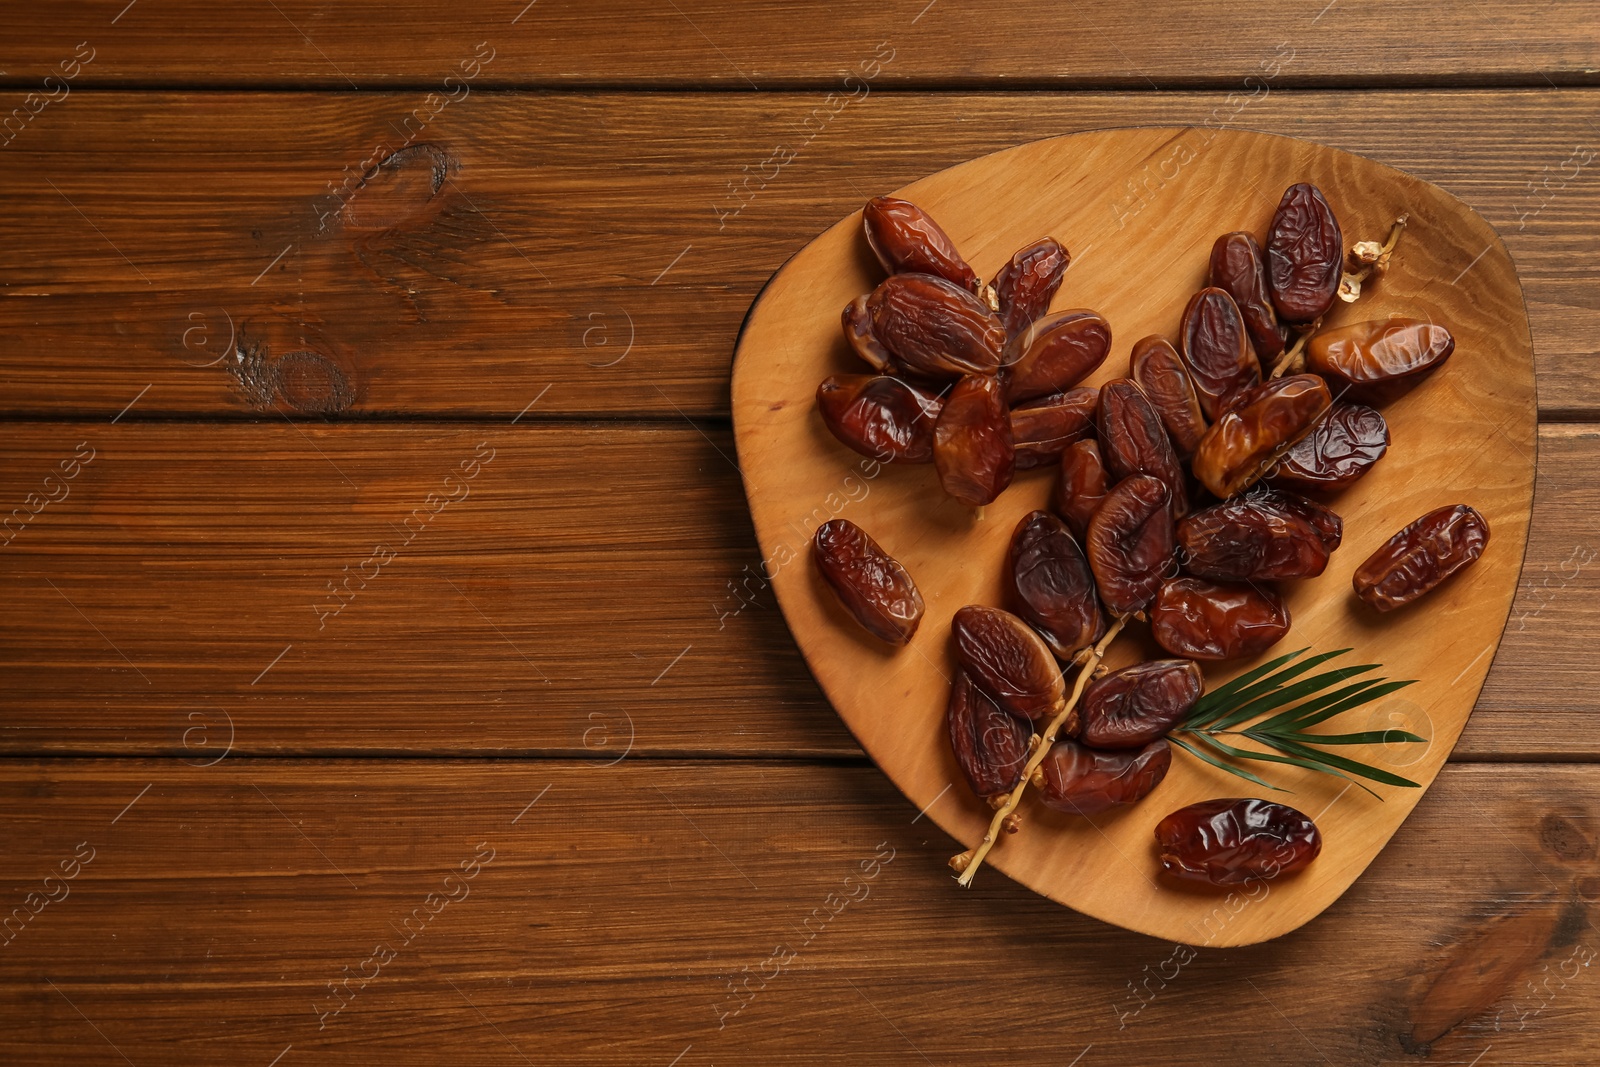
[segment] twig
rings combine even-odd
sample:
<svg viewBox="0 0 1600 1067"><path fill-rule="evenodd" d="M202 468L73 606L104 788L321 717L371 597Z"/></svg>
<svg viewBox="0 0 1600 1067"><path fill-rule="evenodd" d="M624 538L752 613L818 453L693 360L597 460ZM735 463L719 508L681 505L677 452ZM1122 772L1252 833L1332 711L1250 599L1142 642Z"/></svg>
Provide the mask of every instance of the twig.
<svg viewBox="0 0 1600 1067"><path fill-rule="evenodd" d="M1012 816L1027 788L1035 770L1043 761L1062 726L1072 715L1090 678L1108 647L1123 628L1127 618L1118 618L1084 661L1077 675L1071 695L1064 700L1033 750L1018 782L1003 805L995 813L983 840L977 848L952 858L949 864L959 873L958 884L969 887L979 867Z"/></svg>

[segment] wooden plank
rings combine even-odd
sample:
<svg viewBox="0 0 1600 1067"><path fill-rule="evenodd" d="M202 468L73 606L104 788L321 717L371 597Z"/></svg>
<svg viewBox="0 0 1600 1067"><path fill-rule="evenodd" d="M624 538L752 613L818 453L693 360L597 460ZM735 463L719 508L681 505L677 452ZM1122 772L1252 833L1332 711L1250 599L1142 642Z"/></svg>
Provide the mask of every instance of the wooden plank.
<svg viewBox="0 0 1600 1067"><path fill-rule="evenodd" d="M952 845L868 767L626 761L607 771L569 762L227 761L209 768L132 761L0 762L0 832L8 862L0 1041L7 1062L181 1064L304 1062L630 1064L960 1062L1137 1065L1329 1063L1469 1063L1492 1046L1492 1064L1591 1064L1600 1011L1594 918L1600 767L1452 766L1363 879L1320 919L1279 940L1242 950L1184 949L1087 920L995 876L962 893L943 867ZM1191 940L1202 944L1247 908L1271 905L1271 886L1219 901Z"/></svg>
<svg viewBox="0 0 1600 1067"><path fill-rule="evenodd" d="M5 148L0 187L9 222L0 268L0 414L112 416L140 395L129 417L291 411L511 417L549 385L540 411L641 415L725 414L731 343L756 292L786 258L869 196L978 155L1039 137L1114 125L1197 123L1255 128L1319 140L1405 169L1462 197L1505 235L1526 287L1545 412L1587 418L1600 410L1597 310L1595 93L1587 91L1361 93L1267 91L1252 97L1221 93L968 95L875 93L830 105L823 93L511 95L478 92L446 106L417 95L80 93L41 113ZM1134 226L1186 173L1157 157L1143 180L1104 208ZM410 139L415 141L361 187L360 174Z"/></svg>
<svg viewBox="0 0 1600 1067"><path fill-rule="evenodd" d="M795 85L832 86L888 41L883 81L902 84L1169 87L1233 81L1261 74L1268 59L1292 57L1289 76L1300 83L1355 85L1524 82L1538 71L1563 80L1590 78L1600 63L1591 8L1579 0L1554 0L1534 6L1457 5L1446 20L1425 0L1381 4L1215 3L1198 18L1193 7L1169 0L1133 7L1110 0L1091 0L1068 9L1035 0L976 11L971 5L910 0L871 6L834 2L799 9L773 1L745 5L732 0L682 0L660 7L607 0L572 6L512 0L451 10L447 18L423 0L337 4L319 0L285 0L235 11L193 1L154 5L111 1L92 5L36 5L17 11L9 28L15 58L7 61L7 80L20 87L54 73L80 40L90 40L97 54L75 79L81 84L312 85L335 89L440 82L484 41L494 58L476 74L484 83L524 87L709 85L769 89Z"/></svg>
<svg viewBox="0 0 1600 1067"><path fill-rule="evenodd" d="M608 761L632 740L635 752L804 756L860 753L806 673L764 578L726 431L593 425L373 426L136 424L12 424L0 449L0 499L11 522L0 558L8 609L0 618L0 687L7 695L0 748L8 752L168 753L204 762L227 744L245 753L569 753ZM1546 426L1541 435L1535 511L1522 584L1495 666L1456 754L1481 757L1600 758L1590 723L1600 709L1600 671L1591 652L1600 555L1588 518L1600 505L1591 472L1600 458L1600 430ZM872 481L839 514L870 516ZM482 441L494 455L467 479Z"/></svg>

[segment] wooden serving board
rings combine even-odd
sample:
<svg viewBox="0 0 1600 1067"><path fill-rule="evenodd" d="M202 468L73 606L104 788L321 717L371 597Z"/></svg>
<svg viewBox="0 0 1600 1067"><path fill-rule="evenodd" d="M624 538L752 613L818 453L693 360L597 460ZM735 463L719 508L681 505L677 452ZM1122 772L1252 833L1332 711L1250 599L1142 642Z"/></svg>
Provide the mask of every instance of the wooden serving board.
<svg viewBox="0 0 1600 1067"><path fill-rule="evenodd" d="M1366 158L1304 141L1240 130L1145 127L1095 131L1026 144L942 171L895 192L931 211L981 275L991 277L1016 248L1049 233L1070 248L1073 262L1053 308L1087 307L1105 314L1115 333L1111 356L1089 384L1126 374L1131 342L1154 332L1174 339L1185 301L1204 282L1211 244L1222 233L1243 228L1262 236L1285 186L1310 180L1323 190L1340 219L1346 243L1381 238L1402 211L1411 218L1391 271L1354 305L1338 305L1327 326L1400 313L1447 323L1458 344L1447 367L1387 409L1392 448L1368 476L1330 501L1345 519L1344 543L1321 578L1285 585L1294 629L1268 656L1298 648L1355 650L1340 662L1379 662L1388 678L1415 678L1417 684L1326 724L1327 732L1403 728L1430 738L1428 744L1356 747L1348 753L1428 785L1435 779L1471 712L1509 611L1521 567L1533 492L1536 422L1531 342L1521 291L1509 255L1490 224L1444 190ZM733 369L732 406L738 455L767 577L810 669L860 743L910 800L966 847L980 841L990 814L960 778L942 725L950 675L949 619L965 603L1002 604L1001 571L1009 536L1021 516L1046 504L1055 469L1026 473L981 515L942 493L932 466L882 467L835 442L814 410L814 389L830 373L864 371L841 338L839 311L882 279L854 213L825 232L781 268L758 297L739 336ZM1273 795L1314 816L1324 835L1323 855L1305 872L1244 894L1177 888L1158 878L1152 828L1166 813L1197 800L1266 792L1175 750L1171 773L1151 796L1127 810L1083 819L1023 802L1024 829L997 845L979 879L1004 873L1043 895L1097 918L1161 938L1209 946L1248 945L1294 930L1334 902L1375 858L1425 791L1377 786L1381 800L1334 778L1276 765L1250 765L1293 793ZM1490 521L1492 539L1481 561L1410 609L1378 617L1351 596L1350 573L1395 530L1436 506L1460 502L1473 505ZM860 524L915 576L927 604L926 616L911 646L893 651L866 635L838 606L809 563L809 538L820 523L838 515ZM1119 639L1107 661L1114 667L1156 653L1142 634ZM1208 668L1208 687L1252 665L1234 662Z"/></svg>

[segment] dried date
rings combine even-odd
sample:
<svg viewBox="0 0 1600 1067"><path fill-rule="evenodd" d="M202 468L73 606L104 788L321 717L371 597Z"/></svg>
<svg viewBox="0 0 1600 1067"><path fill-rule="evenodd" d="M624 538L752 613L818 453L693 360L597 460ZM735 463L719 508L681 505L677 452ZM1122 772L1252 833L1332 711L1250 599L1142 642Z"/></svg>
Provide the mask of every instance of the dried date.
<svg viewBox="0 0 1600 1067"><path fill-rule="evenodd" d="M1070 254L1055 238L1047 237L1018 251L996 276L992 284L998 303L998 313L1010 338L1019 336L1036 320L1045 314L1061 283L1070 262Z"/></svg>
<svg viewBox="0 0 1600 1067"><path fill-rule="evenodd" d="M1106 622L1099 603L1094 578L1081 548L1065 524L1044 510L1026 514L1015 529L1009 547L1007 569L1010 591L1022 617L1035 627L1059 658L1068 659L1077 651L1097 641L1105 632Z"/></svg>
<svg viewBox="0 0 1600 1067"><path fill-rule="evenodd" d="M1163 818L1154 830L1163 872L1181 880L1220 886L1238 885L1254 880L1268 880L1303 869L1317 857L1321 848L1321 835L1311 819L1290 806L1253 798L1227 798L1201 802L1180 809Z"/></svg>
<svg viewBox="0 0 1600 1067"><path fill-rule="evenodd" d="M906 645L916 632L924 610L923 600L909 573L858 526L844 519L834 519L818 527L813 542L813 558L819 572L847 610L872 634L891 644Z"/></svg>
<svg viewBox="0 0 1600 1067"><path fill-rule="evenodd" d="M1329 549L1322 534L1308 520L1289 509L1273 506L1273 495L1251 493L1196 512L1177 523L1176 536L1184 569L1195 576L1216 581L1247 581L1309 578L1322 574L1329 560Z"/></svg>
<svg viewBox="0 0 1600 1067"><path fill-rule="evenodd" d="M1195 453L1192 465L1195 476L1213 494L1223 499L1242 491L1268 470L1283 453L1309 432L1332 401L1327 385L1315 375L1304 374L1284 377L1265 383L1239 399L1239 403L1210 427Z"/></svg>
<svg viewBox="0 0 1600 1067"><path fill-rule="evenodd" d="M1062 454L1060 475L1052 494L1051 509L1066 522L1076 536L1082 539L1086 538L1089 524L1107 491L1109 483L1097 442L1093 440L1083 440L1070 445Z"/></svg>
<svg viewBox="0 0 1600 1067"><path fill-rule="evenodd" d="M1114 617L1123 618L1144 610L1151 602L1174 560L1174 534L1169 493L1163 481L1142 473L1122 480L1108 492L1090 521L1085 549L1104 604Z"/></svg>
<svg viewBox="0 0 1600 1067"><path fill-rule="evenodd" d="M1326 377L1339 392L1353 400L1376 404L1386 403L1401 396L1446 362L1454 350L1453 335L1442 325L1395 316L1384 320L1363 322L1317 334L1309 343L1307 350L1307 369Z"/></svg>
<svg viewBox="0 0 1600 1067"><path fill-rule="evenodd" d="M882 196L869 201L863 210L863 226L868 243L888 274L919 273L936 275L969 292L977 293L980 285L978 276L959 254L954 243L928 213L909 201Z"/></svg>
<svg viewBox="0 0 1600 1067"><path fill-rule="evenodd" d="M1029 740L1033 731L1026 721L1004 711L982 692L965 671L957 667L947 707L946 726L957 762L975 795L987 799L1008 794L1020 780L1029 755Z"/></svg>
<svg viewBox="0 0 1600 1067"><path fill-rule="evenodd" d="M838 440L859 453L882 462L917 464L934 461L934 430L942 405L935 397L893 377L866 375L835 375L824 380L817 390L817 405L825 424Z"/></svg>
<svg viewBox="0 0 1600 1067"><path fill-rule="evenodd" d="M1253 348L1264 366L1268 366L1286 349L1290 331L1277 317L1268 283L1265 255L1253 235L1243 232L1223 234L1213 245L1209 267L1209 284L1225 291L1233 298L1243 320Z"/></svg>
<svg viewBox="0 0 1600 1067"><path fill-rule="evenodd" d="M967 375L952 388L935 423L933 455L942 486L948 494L971 505L981 506L993 501L1010 483L1015 473L1015 451L1010 414L997 378L986 375Z"/></svg>
<svg viewBox="0 0 1600 1067"><path fill-rule="evenodd" d="M1064 686L1060 668L1046 643L1023 619L1009 612L979 605L967 605L956 612L950 625L956 658L974 682L1004 710L1035 721L1049 720L1063 702ZM1076 732L1076 715L1069 721L1067 732Z"/></svg>
<svg viewBox="0 0 1600 1067"><path fill-rule="evenodd" d="M967 374L996 374L1003 356L1006 333L997 316L969 292L940 277L927 274L896 274L885 280L868 299L872 331L904 374L933 381L950 381Z"/></svg>
<svg viewBox="0 0 1600 1067"><path fill-rule="evenodd" d="M1283 454L1269 473L1270 482L1280 487L1319 490L1342 490L1363 476L1386 453L1390 440L1387 423L1376 409L1360 404L1337 402L1312 430Z"/></svg>
<svg viewBox="0 0 1600 1067"><path fill-rule="evenodd" d="M1206 417L1215 421L1230 407L1237 397L1262 381L1260 363L1248 346L1244 320L1232 297L1224 289L1209 287L1196 292L1185 308L1180 327L1183 359L1189 371L1201 407Z"/></svg>
<svg viewBox="0 0 1600 1067"><path fill-rule="evenodd" d="M1162 583L1150 613L1151 632L1158 644L1173 655L1202 660L1220 660L1255 656L1282 638L1290 628L1290 615L1281 595L1268 587L1217 583L1194 577L1177 577Z"/></svg>
<svg viewBox="0 0 1600 1067"><path fill-rule="evenodd" d="M1020 471L1049 465L1057 461L1068 446L1093 435L1098 404L1098 390L1093 387L1080 387L1065 392L1026 402L1011 408L1011 419L1016 458L1016 468Z"/></svg>
<svg viewBox="0 0 1600 1067"><path fill-rule="evenodd" d="M1158 414L1137 384L1129 378L1119 378L1106 383L1100 388L1097 427L1100 450L1109 476L1116 481L1139 473L1158 478L1167 488L1172 512L1176 518L1187 513L1187 487L1184 472Z"/></svg>
<svg viewBox="0 0 1600 1067"><path fill-rule="evenodd" d="M1110 350L1111 332L1105 319L1093 311L1071 310L1047 316L1033 323L1007 347L1007 400L1017 402L1070 389L1102 364Z"/></svg>
<svg viewBox="0 0 1600 1067"><path fill-rule="evenodd" d="M1190 375L1177 351L1164 337L1151 336L1134 343L1130 361L1131 377L1145 395L1165 426L1175 452L1181 460L1192 456L1208 426Z"/></svg>
<svg viewBox="0 0 1600 1067"><path fill-rule="evenodd" d="M1379 612L1388 612L1418 599L1479 558L1489 541L1489 527L1482 515L1470 506L1461 504L1434 509L1399 531L1357 568L1352 580L1357 597Z"/></svg>
<svg viewBox="0 0 1600 1067"><path fill-rule="evenodd" d="M1344 256L1342 236L1337 219L1321 192L1308 182L1288 187L1270 224L1266 249L1268 281L1274 306L1281 318L1290 323L1310 323L1326 313L1336 296L1342 272Z"/></svg>
<svg viewBox="0 0 1600 1067"><path fill-rule="evenodd" d="M1085 816L1134 803L1151 793L1165 777L1171 762L1170 744L1161 738L1137 750L1097 751L1072 741L1057 741L1038 767L1042 771L1041 802L1054 809Z"/></svg>
<svg viewBox="0 0 1600 1067"><path fill-rule="evenodd" d="M847 305L842 314L842 324L845 337L852 350L865 362L880 374L891 374L894 370L892 357L887 349L877 338L872 325L872 314L868 304L872 294L864 294Z"/></svg>
<svg viewBox="0 0 1600 1067"><path fill-rule="evenodd" d="M1090 684L1084 693L1080 710L1080 741L1098 750L1140 748L1162 737L1186 718L1202 694L1204 674L1198 664L1185 658L1141 662L1112 672Z"/></svg>

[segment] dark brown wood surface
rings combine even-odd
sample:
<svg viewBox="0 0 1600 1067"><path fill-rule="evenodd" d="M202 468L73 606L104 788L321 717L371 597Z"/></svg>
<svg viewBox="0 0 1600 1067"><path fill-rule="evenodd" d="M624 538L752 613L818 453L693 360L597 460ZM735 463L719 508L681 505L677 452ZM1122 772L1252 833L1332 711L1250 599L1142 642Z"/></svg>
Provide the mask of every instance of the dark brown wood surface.
<svg viewBox="0 0 1600 1067"><path fill-rule="evenodd" d="M811 6L709 2L473 5L100 1L7 7L0 69L0 512L0 941L0 1063L619 1063L1480 1064L1592 1064L1600 1055L1593 902L1600 894L1595 647L1600 183L1600 26L1590 3L1174 4ZM985 152L1082 128L1182 123L1265 129L1360 152L1444 186L1500 230L1522 276L1536 348L1541 424L1535 512L1519 596L1474 716L1449 765L1392 845L1329 913L1284 939L1243 950L1182 950L1085 919L995 877L962 894L942 865L952 846L863 757L809 678L763 581L727 430L727 364L744 310L777 265L868 196ZM1158 179L1116 209L1160 210Z"/></svg>

